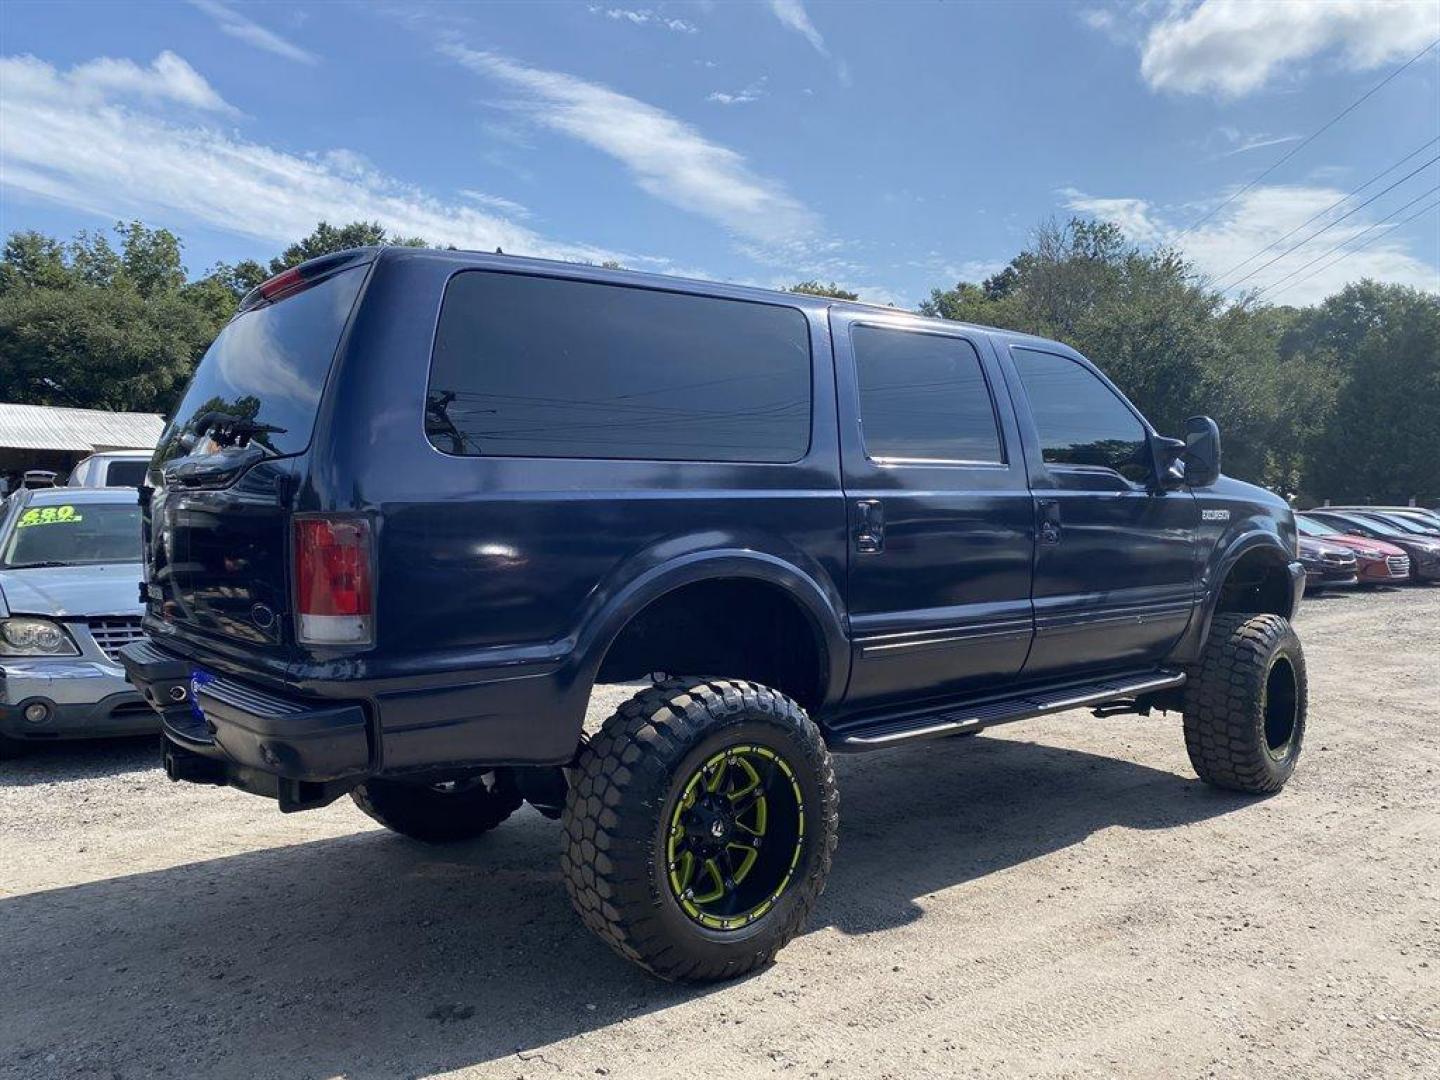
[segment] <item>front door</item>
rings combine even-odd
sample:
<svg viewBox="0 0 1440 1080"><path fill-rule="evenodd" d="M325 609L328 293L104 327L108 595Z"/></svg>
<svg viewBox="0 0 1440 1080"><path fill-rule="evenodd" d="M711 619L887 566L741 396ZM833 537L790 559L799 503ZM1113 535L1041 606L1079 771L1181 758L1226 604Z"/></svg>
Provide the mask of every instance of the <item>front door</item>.
<svg viewBox="0 0 1440 1080"><path fill-rule="evenodd" d="M1038 535L1033 593L1037 634L1023 673L1040 679L1127 664L1141 669L1162 660L1186 628L1196 601L1195 542L1199 521L1198 505L1188 489L1164 490L1156 483L1148 429L1138 414L1097 372L1074 357L1014 346L1009 352L1021 393L1030 410L1019 409L1029 435L1031 476Z"/></svg>
<svg viewBox="0 0 1440 1080"><path fill-rule="evenodd" d="M880 707L888 697L955 697L1016 676L1024 662L1032 634L1030 587L1035 526L1016 421L988 336L960 328L942 329L901 316L831 312L836 355L843 471L851 534L847 588L854 656L846 705Z"/></svg>

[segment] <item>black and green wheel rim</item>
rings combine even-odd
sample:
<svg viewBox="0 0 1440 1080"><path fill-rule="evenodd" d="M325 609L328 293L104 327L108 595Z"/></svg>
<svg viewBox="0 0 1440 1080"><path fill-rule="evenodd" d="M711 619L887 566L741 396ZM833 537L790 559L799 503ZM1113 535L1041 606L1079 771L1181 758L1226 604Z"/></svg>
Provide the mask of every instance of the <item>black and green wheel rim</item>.
<svg viewBox="0 0 1440 1080"><path fill-rule="evenodd" d="M684 782L670 818L665 845L669 886L680 908L693 920L709 930L734 931L747 927L773 909L791 883L800 861L805 837L803 796L795 772L778 752L761 745L742 745L727 748L709 757Z"/></svg>

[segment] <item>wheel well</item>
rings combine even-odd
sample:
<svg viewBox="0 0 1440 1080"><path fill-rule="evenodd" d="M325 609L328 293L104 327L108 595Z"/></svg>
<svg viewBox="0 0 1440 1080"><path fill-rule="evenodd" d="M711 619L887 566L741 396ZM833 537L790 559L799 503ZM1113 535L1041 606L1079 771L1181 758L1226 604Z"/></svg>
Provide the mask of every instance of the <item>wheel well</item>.
<svg viewBox="0 0 1440 1080"><path fill-rule="evenodd" d="M1231 569L1221 587L1215 611L1253 614L1268 613L1288 617L1291 613L1291 582L1288 566L1277 553L1264 549L1255 549L1243 555Z"/></svg>
<svg viewBox="0 0 1440 1080"><path fill-rule="evenodd" d="M672 674L721 676L753 680L783 692L807 709L816 708L824 699L823 653L816 628L799 603L778 587L750 578L722 578L693 583L664 594L632 617L607 650L596 677L597 682L633 681L657 670Z"/></svg>

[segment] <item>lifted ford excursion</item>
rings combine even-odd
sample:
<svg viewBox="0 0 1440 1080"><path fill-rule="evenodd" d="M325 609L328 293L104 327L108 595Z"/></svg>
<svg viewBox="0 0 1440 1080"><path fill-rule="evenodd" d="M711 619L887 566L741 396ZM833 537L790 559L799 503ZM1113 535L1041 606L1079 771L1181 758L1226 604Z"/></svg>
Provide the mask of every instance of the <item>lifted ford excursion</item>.
<svg viewBox="0 0 1440 1080"><path fill-rule="evenodd" d="M1289 621L1304 587L1292 514L1277 496L1219 475L1219 432L1206 417L1189 421L1184 440L1161 437L1088 360L1057 342L851 303L502 256L390 248L314 259L259 286L210 349L158 448L144 489L146 638L123 651L129 677L164 718L164 766L173 779L234 786L300 811L346 795L388 828L427 842L470 838L497 826L525 801L563 822L563 880L583 921L623 956L668 979L725 979L765 963L804 926L829 872L839 813L830 753L885 749L1086 705L1101 714L1178 710L1193 768L1212 785L1263 795L1282 788L1300 757L1307 710L1305 660ZM593 685L650 679L596 734L581 730Z"/></svg>

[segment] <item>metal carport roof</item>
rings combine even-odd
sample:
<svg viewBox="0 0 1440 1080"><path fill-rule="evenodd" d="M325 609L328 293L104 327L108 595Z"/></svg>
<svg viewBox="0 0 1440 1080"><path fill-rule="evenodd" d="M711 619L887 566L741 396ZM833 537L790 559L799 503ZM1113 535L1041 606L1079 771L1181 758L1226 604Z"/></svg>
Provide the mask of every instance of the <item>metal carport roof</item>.
<svg viewBox="0 0 1440 1080"><path fill-rule="evenodd" d="M157 414L113 412L65 407L0 403L0 449L89 452L106 449L153 449L164 427L164 418Z"/></svg>

